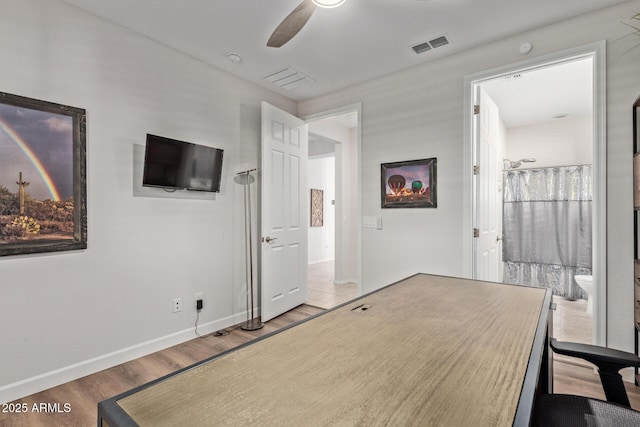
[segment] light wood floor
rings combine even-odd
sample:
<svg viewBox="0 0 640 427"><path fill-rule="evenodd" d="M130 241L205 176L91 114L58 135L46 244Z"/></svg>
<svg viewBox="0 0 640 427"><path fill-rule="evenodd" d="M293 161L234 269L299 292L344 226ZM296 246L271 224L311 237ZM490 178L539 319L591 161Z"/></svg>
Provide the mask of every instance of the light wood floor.
<svg viewBox="0 0 640 427"><path fill-rule="evenodd" d="M0 427L25 427L29 426L48 427L57 426L72 427L96 426L97 420L97 403L101 401L158 378L256 338L323 311L319 308L303 305L266 323L264 328L256 331L244 331L238 327L229 329L230 334L219 336L209 334L169 348L85 377L18 400L16 403L26 403L30 410L34 404L47 403L70 403L71 411L67 413L38 413L30 411L25 414L10 414L0 412Z"/></svg>
<svg viewBox="0 0 640 427"><path fill-rule="evenodd" d="M30 409L28 413L16 414L0 413L0 426L6 427L57 426L95 426L97 419L97 406L98 402L140 385L255 338L321 312L319 308L303 305L268 322L263 329L250 332L235 328L228 335L216 336L210 334L152 354L18 400L16 403L26 403ZM591 367L582 367L569 363L555 361L554 366L555 393L579 394L604 399L598 378ZM38 413L30 411L34 403L59 403L62 409L65 403L71 404L71 411L67 413ZM626 384L632 407L640 411L640 388L630 384Z"/></svg>
<svg viewBox="0 0 640 427"><path fill-rule="evenodd" d="M581 359L560 355L554 355L555 393L579 394L606 400L593 365ZM568 341L592 344L592 315L587 312L587 300L570 300L560 297L554 297L553 300L556 305L556 309L553 315L553 336L561 341ZM633 409L640 410L640 387L636 387L629 383L625 383ZM595 378L596 386L593 385Z"/></svg>

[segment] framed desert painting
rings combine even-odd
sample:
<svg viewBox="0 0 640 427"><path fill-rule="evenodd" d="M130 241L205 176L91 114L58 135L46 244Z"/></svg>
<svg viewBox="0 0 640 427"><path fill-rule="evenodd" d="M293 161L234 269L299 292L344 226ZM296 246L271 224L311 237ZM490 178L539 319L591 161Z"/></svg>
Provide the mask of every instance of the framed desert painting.
<svg viewBox="0 0 640 427"><path fill-rule="evenodd" d="M437 158L432 158L381 164L381 196L382 208L437 208Z"/></svg>
<svg viewBox="0 0 640 427"><path fill-rule="evenodd" d="M86 177L85 145L86 112L82 109L0 92L0 256L83 249L87 247Z"/></svg>
<svg viewBox="0 0 640 427"><path fill-rule="evenodd" d="M323 190L315 189L311 189L311 214L310 227L323 227Z"/></svg>

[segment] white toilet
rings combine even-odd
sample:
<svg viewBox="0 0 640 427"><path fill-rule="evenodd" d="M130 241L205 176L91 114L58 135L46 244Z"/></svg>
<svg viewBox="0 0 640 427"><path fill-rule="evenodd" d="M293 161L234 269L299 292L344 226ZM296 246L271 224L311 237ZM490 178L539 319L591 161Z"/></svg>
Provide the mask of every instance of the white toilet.
<svg viewBox="0 0 640 427"><path fill-rule="evenodd" d="M586 292L588 296L587 305L587 313L592 314L593 304L592 294L593 292L593 275L575 275L574 278L577 284Z"/></svg>

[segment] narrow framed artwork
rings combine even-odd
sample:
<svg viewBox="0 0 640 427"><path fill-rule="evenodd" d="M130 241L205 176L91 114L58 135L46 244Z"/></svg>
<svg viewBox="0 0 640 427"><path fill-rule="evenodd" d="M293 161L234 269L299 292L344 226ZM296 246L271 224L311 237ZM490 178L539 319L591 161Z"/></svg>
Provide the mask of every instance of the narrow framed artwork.
<svg viewBox="0 0 640 427"><path fill-rule="evenodd" d="M427 159L405 161L381 164L381 200L382 208L437 208L437 158L429 158Z"/></svg>
<svg viewBox="0 0 640 427"><path fill-rule="evenodd" d="M315 189L311 189L311 220L310 227L323 227L323 190Z"/></svg>
<svg viewBox="0 0 640 427"><path fill-rule="evenodd" d="M0 92L0 256L83 249L87 247L86 171L86 111L82 109Z"/></svg>

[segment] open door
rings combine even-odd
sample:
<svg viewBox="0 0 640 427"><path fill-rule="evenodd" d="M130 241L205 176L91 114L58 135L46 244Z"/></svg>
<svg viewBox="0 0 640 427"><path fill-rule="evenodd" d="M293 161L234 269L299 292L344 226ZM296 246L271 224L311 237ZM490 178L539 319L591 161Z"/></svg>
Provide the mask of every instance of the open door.
<svg viewBox="0 0 640 427"><path fill-rule="evenodd" d="M499 120L499 111L497 106L480 85L475 103L479 106L476 116L476 157L474 174L476 178L476 204L474 238L475 242L475 258L474 279L498 282L501 281L500 267L502 262L501 249L501 209L502 205L501 178L502 161L498 144Z"/></svg>
<svg viewBox="0 0 640 427"><path fill-rule="evenodd" d="M307 276L307 243L308 199L307 190L308 130L304 121L263 101L262 106L261 214L261 313L262 321L267 321L306 302L308 293Z"/></svg>

